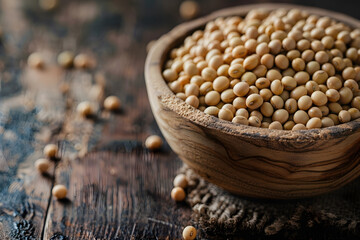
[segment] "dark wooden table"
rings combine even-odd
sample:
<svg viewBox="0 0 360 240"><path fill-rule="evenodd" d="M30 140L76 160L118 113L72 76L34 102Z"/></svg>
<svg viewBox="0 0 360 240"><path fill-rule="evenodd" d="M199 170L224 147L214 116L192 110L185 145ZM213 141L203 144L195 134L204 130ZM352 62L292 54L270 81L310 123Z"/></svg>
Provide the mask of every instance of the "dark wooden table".
<svg viewBox="0 0 360 240"><path fill-rule="evenodd" d="M0 0L0 24L3 34L0 47L0 239L172 239L181 238L182 228L191 223L191 211L186 205L174 203L170 198L173 177L182 163L166 144L160 152L154 153L147 151L143 146L144 139L151 134L160 134L151 112L146 93L143 72L147 43L165 33L182 21L178 13L179 0L117 0L99 1L91 0L60 0L60 5L54 11L45 11L39 8L36 0ZM56 63L57 53L67 49L80 53L87 53L97 59L96 67L89 70L62 70ZM59 146L61 159L54 163L48 174L40 175L34 167L35 160L41 157L43 148L47 143L55 143ZM360 3L343 4L324 0L320 1L292 1L301 4L311 4L343 12L356 17ZM254 1L236 1L200 0L202 16L220 8ZM110 113L101 109L102 98L108 95L118 95L123 103L122 112ZM98 110L95 118L84 120L76 114L77 103L88 99ZM30 69L26 64L27 56L34 51L40 51L45 59L45 67L41 70ZM68 198L64 201L57 201L50 195L53 184L65 184L68 188ZM200 231L200 237L210 238Z"/></svg>

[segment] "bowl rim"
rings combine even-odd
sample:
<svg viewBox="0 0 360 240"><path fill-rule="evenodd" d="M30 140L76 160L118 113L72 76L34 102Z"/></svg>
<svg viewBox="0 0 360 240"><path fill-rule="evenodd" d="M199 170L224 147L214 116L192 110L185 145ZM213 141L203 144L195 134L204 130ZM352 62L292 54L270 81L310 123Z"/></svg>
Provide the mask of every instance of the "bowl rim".
<svg viewBox="0 0 360 240"><path fill-rule="evenodd" d="M243 16L251 10L256 8L259 9L272 10L281 8L289 10L295 8L309 12L311 14L316 14L322 16L328 16L333 19L343 22L353 28L360 28L360 21L347 15L329 10L313 7L292 4L274 3L241 5L234 7L221 9L203 17L178 25L169 32L160 37L148 53L145 64L145 75L146 85L148 89L148 95L155 94L156 96L167 109L172 111L193 123L200 126L213 129L228 134L245 138L268 140L303 142L337 139L348 136L356 132L360 131L360 119L353 120L349 122L325 128L293 131L289 130L280 130L256 127L237 124L207 114L187 104L176 96L170 89L162 75L162 71L164 63L168 56L169 50L179 45L185 37L195 31L204 27L206 23L219 17L238 16ZM149 88L155 91L150 93Z"/></svg>

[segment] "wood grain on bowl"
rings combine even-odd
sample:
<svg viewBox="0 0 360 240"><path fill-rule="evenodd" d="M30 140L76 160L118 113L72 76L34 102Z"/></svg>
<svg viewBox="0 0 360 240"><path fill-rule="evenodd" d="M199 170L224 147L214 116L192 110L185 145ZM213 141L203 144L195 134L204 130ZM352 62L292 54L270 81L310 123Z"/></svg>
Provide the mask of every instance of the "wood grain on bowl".
<svg viewBox="0 0 360 240"><path fill-rule="evenodd" d="M264 129L234 124L206 114L192 107L175 96L167 86L161 74L164 63L170 50L181 43L185 37L196 30L201 28L209 21L221 16L230 16L234 15L245 16L251 9L260 8L271 10L281 8L291 9L297 8L323 16L328 16L354 27L360 27L359 21L345 15L321 9L283 4L260 4L243 6L222 10L203 18L180 25L159 39L148 55L145 68L146 85L153 113L162 132L172 148L182 160L207 180L237 194L252 197L287 199L292 198L307 197L331 191L340 187L351 181L360 175L359 155L360 129L360 119L348 123L322 129L299 131L288 131Z"/></svg>

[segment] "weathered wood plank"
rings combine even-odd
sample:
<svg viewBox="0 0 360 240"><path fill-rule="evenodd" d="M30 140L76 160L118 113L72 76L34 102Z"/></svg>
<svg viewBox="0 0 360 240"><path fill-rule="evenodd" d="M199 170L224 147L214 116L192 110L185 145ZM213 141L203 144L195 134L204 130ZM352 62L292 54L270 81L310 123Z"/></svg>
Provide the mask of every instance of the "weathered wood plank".
<svg viewBox="0 0 360 240"><path fill-rule="evenodd" d="M145 90L143 76L143 61L145 53L145 43L136 42L136 36L131 35L136 26L137 14L127 1L123 5L109 5L121 15L109 12L125 25L117 33L116 25L104 33L104 39L94 39L95 43L101 41L98 51L105 55L97 54L98 69L104 70L107 81L105 89L106 95L112 94L120 96L124 104L123 110L119 113L98 112L97 118L86 120L79 118L75 112L76 104L82 100L91 100L95 103L100 99L91 99L90 89L85 88L91 83L81 82L80 78L86 76L86 72L71 72L65 77L70 86L67 96L70 103L62 130L59 134L61 141L62 157L56 169L55 182L65 184L69 189L68 201L51 200L49 211L44 233L44 239L48 239L63 236L72 239L121 239L133 237L137 239L145 236L149 238L180 238L183 226L188 224L190 220L190 213L188 208L178 206L171 200L169 195L172 185L172 179L181 163L166 145L161 153L151 153L143 148L142 143L146 136L154 132L159 133L151 113ZM85 39L97 29L88 29L80 33L69 32L77 39ZM95 26L97 22L106 21L107 17L97 17L89 24ZM83 51L91 51L91 46L85 45ZM113 48L113 52L107 52L109 46ZM88 72L93 76L94 72Z"/></svg>
<svg viewBox="0 0 360 240"><path fill-rule="evenodd" d="M141 144L147 135L159 132L151 113L146 94L143 73L146 43L159 37L181 21L178 12L179 1L153 1L141 0L137 1L61 0L58 8L47 13L38 8L37 1L0 0L0 20L5 36L0 45L0 185L0 239L115 239L133 238L164 239L180 238L182 227L190 223L190 211L185 205L172 203L169 195L173 178L180 162L167 145L160 153L149 153ZM65 49L97 55L97 68L88 71L70 70L65 72L55 66L56 54ZM53 169L49 171L49 178L39 175L33 167L34 160L42 156L42 147L49 142L60 143L62 158L52 179ZM120 113L110 114L100 110L103 95L118 95L125 105ZM83 100L90 100L98 110L97 118L83 121L75 112L76 104ZM26 68L26 60L29 53L38 50L45 55L47 66L42 72ZM236 1L200 0L202 15L223 7L240 4ZM53 183L66 184L69 188L68 201L55 201L50 194ZM336 5L327 5L333 9L348 12L356 16L356 9ZM95 76L98 71L104 72L106 83L105 89L96 81ZM60 88L65 84L70 86L70 91L63 93ZM302 4L316 4L304 0Z"/></svg>
<svg viewBox="0 0 360 240"><path fill-rule="evenodd" d="M45 221L53 179L54 167L49 170L49 174L42 176L34 169L34 161L42 156L42 150L45 144L53 140L52 135L61 126L65 107L62 101L63 97L57 86L62 77L58 69L51 67L41 71L26 68L21 62L26 61L28 53L27 49L36 39L36 31L30 31L30 24L26 19L21 9L22 1L2 0L1 5L1 22L4 30L0 53L2 64L0 96L1 129L0 140L0 223L0 239L40 239ZM42 45L45 50L46 46Z"/></svg>

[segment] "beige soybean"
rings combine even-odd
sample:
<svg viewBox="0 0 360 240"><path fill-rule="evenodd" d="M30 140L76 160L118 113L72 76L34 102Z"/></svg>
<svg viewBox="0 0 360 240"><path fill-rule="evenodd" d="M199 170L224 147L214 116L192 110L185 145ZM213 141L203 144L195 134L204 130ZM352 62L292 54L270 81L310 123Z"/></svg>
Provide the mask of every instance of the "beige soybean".
<svg viewBox="0 0 360 240"><path fill-rule="evenodd" d="M248 121L250 126L259 127L261 126L261 121L258 117L254 116L250 116L252 117L249 117Z"/></svg>
<svg viewBox="0 0 360 240"><path fill-rule="evenodd" d="M323 70L327 73L329 77L332 76L336 75L335 74L335 70L334 66L330 63L326 63L322 65L321 68Z"/></svg>
<svg viewBox="0 0 360 240"><path fill-rule="evenodd" d="M297 125L296 123L292 129L294 131L303 130L307 130L306 126L305 125L301 123L297 123Z"/></svg>
<svg viewBox="0 0 360 240"><path fill-rule="evenodd" d="M266 117L271 117L274 111L274 109L271 103L267 102L264 102L260 109L261 113Z"/></svg>
<svg viewBox="0 0 360 240"><path fill-rule="evenodd" d="M268 71L266 75L266 78L270 80L271 81L278 79L281 79L282 78L282 74L277 70L276 69L272 69Z"/></svg>
<svg viewBox="0 0 360 240"><path fill-rule="evenodd" d="M235 99L236 95L234 93L233 89L228 89L224 91L221 94L221 100L226 103L230 103L231 102Z"/></svg>
<svg viewBox="0 0 360 240"><path fill-rule="evenodd" d="M329 55L324 51L320 51L315 54L315 59L318 63L323 64L329 61Z"/></svg>
<svg viewBox="0 0 360 240"><path fill-rule="evenodd" d="M263 103L263 99L260 95L255 93L256 94L253 94L249 95L246 99L246 106L251 109L255 109L260 107Z"/></svg>
<svg viewBox="0 0 360 240"><path fill-rule="evenodd" d="M230 82L228 78L224 76L219 76L221 77L217 77L213 82L213 89L218 92L221 92L229 87Z"/></svg>
<svg viewBox="0 0 360 240"><path fill-rule="evenodd" d="M230 121L232 120L234 116L232 112L229 109L223 108L219 110L218 117L221 119L225 120Z"/></svg>
<svg viewBox="0 0 360 240"><path fill-rule="evenodd" d="M201 72L201 77L206 81L212 81L217 77L217 73L213 68L208 67L204 68Z"/></svg>
<svg viewBox="0 0 360 240"><path fill-rule="evenodd" d="M342 82L339 78L334 76L334 77L327 78L329 79L326 82L328 88L330 89L334 89L339 90L342 86Z"/></svg>
<svg viewBox="0 0 360 240"><path fill-rule="evenodd" d="M187 97L185 101L188 104L194 107L194 108L198 108L199 106L199 99L198 97L194 95L191 95Z"/></svg>
<svg viewBox="0 0 360 240"><path fill-rule="evenodd" d="M229 76L231 76L233 78L238 78L242 76L245 71L244 67L240 64L234 64L229 67L228 72Z"/></svg>
<svg viewBox="0 0 360 240"><path fill-rule="evenodd" d="M351 108L347 110L350 114L351 115L351 119L354 120L360 118L360 113L359 109L355 108Z"/></svg>
<svg viewBox="0 0 360 240"><path fill-rule="evenodd" d="M297 82L296 81L293 77L287 76L286 76L281 79L281 82L285 90L292 90L297 86Z"/></svg>
<svg viewBox="0 0 360 240"><path fill-rule="evenodd" d="M296 50L291 50L287 52L286 57L290 60L288 61L292 61L298 58L302 60L303 61L305 61L300 58L301 56L301 55L300 51ZM305 62L304 63L305 65Z"/></svg>
<svg viewBox="0 0 360 240"><path fill-rule="evenodd" d="M197 96L199 95L199 87L198 85L194 83L190 83L190 85L189 83L185 89L185 95L188 97L192 95Z"/></svg>
<svg viewBox="0 0 360 240"><path fill-rule="evenodd" d="M275 59L273 55L271 54L265 54L261 57L260 62L261 64L265 66L269 69L271 69L273 67L274 63L274 59Z"/></svg>
<svg viewBox="0 0 360 240"><path fill-rule="evenodd" d="M248 107L246 105L246 98L244 97L236 97L233 101L233 106L237 109L244 108Z"/></svg>
<svg viewBox="0 0 360 240"><path fill-rule="evenodd" d="M229 65L225 64L223 65L221 65L217 70L217 75L220 76L224 76L228 77L229 76L228 71L230 67Z"/></svg>
<svg viewBox="0 0 360 240"><path fill-rule="evenodd" d="M306 95L307 93L307 89L303 86L299 86L297 87L290 92L290 97L296 100L297 100L302 96Z"/></svg>
<svg viewBox="0 0 360 240"><path fill-rule="evenodd" d="M248 50L248 54L254 53L256 51L256 47L258 43L257 42L255 39L251 39L245 40L246 36L241 36L244 37L244 41L246 41L244 45L247 50Z"/></svg>
<svg viewBox="0 0 360 240"><path fill-rule="evenodd" d="M240 82L238 83L234 86L233 91L236 96L240 96L241 97L246 95L249 91L249 84L245 82Z"/></svg>
<svg viewBox="0 0 360 240"><path fill-rule="evenodd" d="M233 88L236 84L240 82L240 80L238 79L234 79L230 81L230 87Z"/></svg>
<svg viewBox="0 0 360 240"><path fill-rule="evenodd" d="M284 130L283 129L283 128L282 124L278 121L273 121L275 122L270 123L268 127L270 129Z"/></svg>
<svg viewBox="0 0 360 240"><path fill-rule="evenodd" d="M243 65L246 70L251 70L255 68L258 64L259 63L259 59L258 55L254 55L256 54L249 56L245 58Z"/></svg>
<svg viewBox="0 0 360 240"><path fill-rule="evenodd" d="M307 63L306 66L306 72L307 72L311 75L313 75L316 71L320 70L320 64L318 62L314 61L311 61Z"/></svg>
<svg viewBox="0 0 360 240"><path fill-rule="evenodd" d="M148 137L147 137L145 141L145 147L150 150L156 150L160 149L163 143L162 139L158 136L156 135L152 135Z"/></svg>
<svg viewBox="0 0 360 240"><path fill-rule="evenodd" d="M171 197L174 201L179 202L183 201L185 199L186 195L184 189L180 187L174 187L171 192Z"/></svg>
<svg viewBox="0 0 360 240"><path fill-rule="evenodd" d="M307 94L310 95L314 92L317 91L319 91L319 85L314 81L308 81L305 85L306 90L307 88Z"/></svg>
<svg viewBox="0 0 360 240"><path fill-rule="evenodd" d="M310 129L321 128L322 124L322 123L321 119L317 117L314 117L310 119L309 120L306 124L306 128Z"/></svg>
<svg viewBox="0 0 360 240"><path fill-rule="evenodd" d="M119 98L115 96L108 96L104 101L104 108L108 110L113 111L120 109L121 105L121 102Z"/></svg>
<svg viewBox="0 0 360 240"><path fill-rule="evenodd" d="M28 58L28 60L27 62L30 67L39 69L43 67L44 65L44 60L42 54L37 52L33 52L35 53L30 54Z"/></svg>
<svg viewBox="0 0 360 240"><path fill-rule="evenodd" d="M231 53L233 58L242 58L246 57L248 50L242 45L238 46L236 46L232 51Z"/></svg>
<svg viewBox="0 0 360 240"><path fill-rule="evenodd" d="M350 88L346 87L344 87L339 90L340 98L339 102L342 104L348 104L352 101L353 97L353 93Z"/></svg>
<svg viewBox="0 0 360 240"><path fill-rule="evenodd" d="M332 102L336 102L340 99L340 95L338 91L334 89L329 89L326 91L326 95L329 101Z"/></svg>
<svg viewBox="0 0 360 240"><path fill-rule="evenodd" d="M212 82L205 82L200 86L199 91L199 92L201 95L205 95L209 92L213 90L213 86Z"/></svg>
<svg viewBox="0 0 360 240"><path fill-rule="evenodd" d="M322 70L317 70L319 71L314 72L312 78L312 80L319 84L324 84L328 78L328 76L327 72L326 72Z"/></svg>
<svg viewBox="0 0 360 240"><path fill-rule="evenodd" d="M197 233L196 229L192 226L189 226L185 227L182 233L183 239L186 240L194 240L196 237Z"/></svg>
<svg viewBox="0 0 360 240"><path fill-rule="evenodd" d="M270 102L275 109L279 109L283 108L284 104L284 100L279 96L272 96L270 100Z"/></svg>
<svg viewBox="0 0 360 240"><path fill-rule="evenodd" d="M59 184L58 184L54 186L52 190L52 194L56 199L60 200L66 198L67 192L67 190L66 186Z"/></svg>
<svg viewBox="0 0 360 240"><path fill-rule="evenodd" d="M64 68L68 68L72 66L73 65L74 55L71 51L65 51L63 52L62 52L58 55L57 60L58 64Z"/></svg>
<svg viewBox="0 0 360 240"><path fill-rule="evenodd" d="M235 116L232 120L233 123L235 123L243 125L249 125L248 119L246 117L242 116Z"/></svg>
<svg viewBox="0 0 360 240"><path fill-rule="evenodd" d="M260 96L262 97L264 101L269 101L273 95L274 94L270 91L272 90L266 89L261 89L259 92Z"/></svg>
<svg viewBox="0 0 360 240"><path fill-rule="evenodd" d="M272 120L274 121L278 121L282 124L283 124L287 121L289 117L289 113L284 109L279 109L275 111L272 116Z"/></svg>
<svg viewBox="0 0 360 240"><path fill-rule="evenodd" d="M188 182L186 177L185 174L179 174L174 178L173 182L173 186L176 187L180 187L184 189L188 186Z"/></svg>
<svg viewBox="0 0 360 240"><path fill-rule="evenodd" d="M221 97L219 92L217 91L212 91L208 92L205 96L205 103L210 106L214 106L218 104L220 101Z"/></svg>
<svg viewBox="0 0 360 240"><path fill-rule="evenodd" d="M262 113L256 110L252 110L254 111L251 111L250 116L255 116L259 118L261 122L263 120L263 116Z"/></svg>
<svg viewBox="0 0 360 240"><path fill-rule="evenodd" d="M53 158L57 156L58 150L58 146L54 144L47 144L44 148L43 152L45 156L49 158Z"/></svg>
<svg viewBox="0 0 360 240"><path fill-rule="evenodd" d="M298 108L298 106L296 105L298 105L296 100L292 98L290 98L286 100L284 108L290 113L288 114L292 114L296 112Z"/></svg>
<svg viewBox="0 0 360 240"><path fill-rule="evenodd" d="M339 120L341 123L345 123L350 121L351 119L351 115L348 111L344 110L341 110L338 115Z"/></svg>
<svg viewBox="0 0 360 240"><path fill-rule="evenodd" d="M259 65L254 69L251 71L258 77L264 77L266 75L267 71L267 69L265 65Z"/></svg>
<svg viewBox="0 0 360 240"><path fill-rule="evenodd" d="M268 45L269 49L270 49L270 53L274 55L279 53L281 51L282 45L281 41L277 39L274 39L270 41Z"/></svg>
<svg viewBox="0 0 360 240"><path fill-rule="evenodd" d="M258 79L257 79L255 83L256 87L259 89L261 89L266 88L270 86L270 81L266 78L262 77Z"/></svg>
<svg viewBox="0 0 360 240"><path fill-rule="evenodd" d="M306 84L307 81L309 81L310 77L308 73L304 71L300 71L298 72L294 75L294 79L295 79L298 85L302 85Z"/></svg>
<svg viewBox="0 0 360 240"><path fill-rule="evenodd" d="M284 87L281 81L279 80L275 80L271 82L270 88L272 92L276 95L280 95L283 92L284 88Z"/></svg>
<svg viewBox="0 0 360 240"><path fill-rule="evenodd" d="M249 113L245 108L241 108L236 111L236 116L242 116L246 118L247 120L249 117Z"/></svg>
<svg viewBox="0 0 360 240"><path fill-rule="evenodd" d="M313 103L311 97L307 95L300 97L298 101L298 109L304 110L308 110L312 105Z"/></svg>
<svg viewBox="0 0 360 240"><path fill-rule="evenodd" d="M338 114L342 109L342 108L340 104L336 102L337 103L329 103L328 106L329 110L333 113Z"/></svg>
<svg viewBox="0 0 360 240"><path fill-rule="evenodd" d="M285 91L282 92L279 96L285 101L290 98L290 92L285 90Z"/></svg>
<svg viewBox="0 0 360 240"><path fill-rule="evenodd" d="M327 127L334 126L334 122L331 118L327 117L323 117L321 120L322 124L322 127Z"/></svg>
<svg viewBox="0 0 360 240"><path fill-rule="evenodd" d="M284 55L280 54L275 57L275 64L278 68L283 69L284 69L288 68L289 64L289 59Z"/></svg>
<svg viewBox="0 0 360 240"><path fill-rule="evenodd" d="M336 125L340 124L340 122L337 114L329 114L328 117L333 120L335 126Z"/></svg>
<svg viewBox="0 0 360 240"><path fill-rule="evenodd" d="M187 1L183 1L180 5L179 10L180 15L183 19L188 20L194 18L198 13L200 9L200 7L198 3L196 1L186 0Z"/></svg>
<svg viewBox="0 0 360 240"><path fill-rule="evenodd" d="M316 107L312 107L308 110L308 114L310 118L312 118L316 117L321 118L323 114L322 115L322 110L321 112L320 108Z"/></svg>
<svg viewBox="0 0 360 240"><path fill-rule="evenodd" d="M288 121L283 125L283 129L286 130L292 130L295 125L294 121Z"/></svg>
<svg viewBox="0 0 360 240"><path fill-rule="evenodd" d="M343 70L342 75L343 79L345 80L350 79L354 79L356 75L355 69L351 67L347 67Z"/></svg>
<svg viewBox="0 0 360 240"><path fill-rule="evenodd" d="M345 81L343 85L345 86L343 87L348 87L353 93L357 92L359 89L359 85L356 81L352 79L349 79Z"/></svg>
<svg viewBox="0 0 360 240"><path fill-rule="evenodd" d="M282 74L284 77L287 76L294 77L295 73L296 74L295 70L291 68L288 68L282 72Z"/></svg>
<svg viewBox="0 0 360 240"><path fill-rule="evenodd" d="M296 59L292 60L292 68L296 71L301 71L305 69L305 61L303 59L299 58L294 58Z"/></svg>
<svg viewBox="0 0 360 240"><path fill-rule="evenodd" d="M204 111L205 113L210 115L215 116L217 117L220 109L215 106L211 106L207 107Z"/></svg>
<svg viewBox="0 0 360 240"><path fill-rule="evenodd" d="M199 74L199 71L194 63L190 62L185 62L184 65L184 71L187 75L192 76Z"/></svg>
<svg viewBox="0 0 360 240"><path fill-rule="evenodd" d="M330 111L328 107L326 106L320 106L319 108L321 111L323 116L327 116L328 115Z"/></svg>
<svg viewBox="0 0 360 240"><path fill-rule="evenodd" d="M360 110L360 96L356 96L353 100L352 98L351 106Z"/></svg>
<svg viewBox="0 0 360 240"><path fill-rule="evenodd" d="M44 173L49 169L50 165L50 161L47 159L42 158L37 160L36 159L34 166L35 164L35 166L40 173Z"/></svg>
<svg viewBox="0 0 360 240"><path fill-rule="evenodd" d="M254 84L256 81L257 77L254 73L250 72L248 72L244 73L241 77L241 81L244 82L248 83L249 86Z"/></svg>
<svg viewBox="0 0 360 240"><path fill-rule="evenodd" d="M322 106L326 104L328 100L326 95L322 92L320 91L316 91L311 94L311 98L313 102L316 106Z"/></svg>
<svg viewBox="0 0 360 240"><path fill-rule="evenodd" d="M262 56L268 53L269 53L270 50L267 43L265 42L261 42L263 43L258 44L256 48L256 54L261 57Z"/></svg>
<svg viewBox="0 0 360 240"><path fill-rule="evenodd" d="M296 123L300 123L306 125L307 121L308 123L309 118L308 114L304 111L303 110L299 110L295 112L293 117L293 121Z"/></svg>

